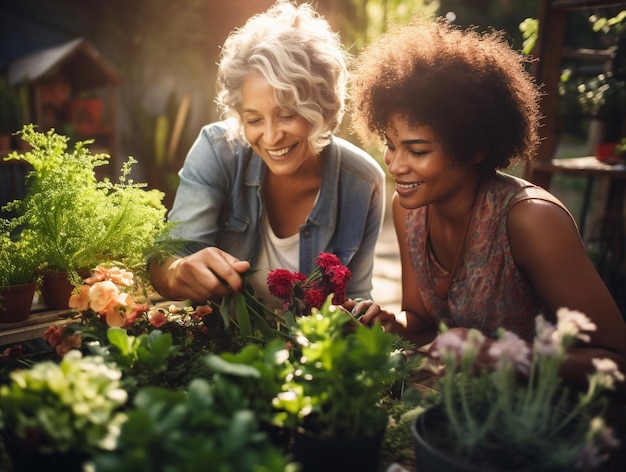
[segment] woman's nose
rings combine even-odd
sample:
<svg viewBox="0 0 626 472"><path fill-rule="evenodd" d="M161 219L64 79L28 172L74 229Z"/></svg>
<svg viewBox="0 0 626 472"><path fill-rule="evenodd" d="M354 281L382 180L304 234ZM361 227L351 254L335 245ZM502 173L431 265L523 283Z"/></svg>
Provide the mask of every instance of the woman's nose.
<svg viewBox="0 0 626 472"><path fill-rule="evenodd" d="M274 122L268 122L265 128L264 133L264 139L267 144L274 144L280 141L283 137L283 133L278 124Z"/></svg>
<svg viewBox="0 0 626 472"><path fill-rule="evenodd" d="M406 167L405 162L402 158L401 153L392 151L386 150L383 157L385 163L388 167L388 170L391 175L396 175L401 174L406 171L407 165Z"/></svg>

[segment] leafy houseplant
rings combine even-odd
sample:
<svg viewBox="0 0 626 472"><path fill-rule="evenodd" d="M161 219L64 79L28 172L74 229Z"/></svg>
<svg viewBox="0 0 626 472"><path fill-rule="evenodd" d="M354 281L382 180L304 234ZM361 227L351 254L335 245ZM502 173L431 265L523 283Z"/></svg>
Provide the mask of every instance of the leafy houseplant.
<svg viewBox="0 0 626 472"><path fill-rule="evenodd" d="M6 228L6 220L0 220L2 226L0 230L0 322L14 322L26 320L30 313L36 286L34 277L37 264L33 251L33 242L25 238L13 237Z"/></svg>
<svg viewBox="0 0 626 472"><path fill-rule="evenodd" d="M13 236L7 227L8 225L6 220L0 220L0 287L4 287L29 283L34 281L35 272L37 265L37 260L34 251L36 242L27 237Z"/></svg>
<svg viewBox="0 0 626 472"><path fill-rule="evenodd" d="M577 340L588 341L585 331L595 330L595 326L581 313L560 308L556 327L540 316L536 320L537 333L531 349L513 333L502 330L499 339L490 346L488 354L494 364L491 370L477 368L475 362L485 339L479 331L470 330L465 340L453 332L443 332L430 359L426 360L444 368L438 387L440 394L438 404L417 418L414 431L417 442L417 466L420 471L439 470L441 462L436 465L429 462L435 458L447 464L458 463L473 466L461 470L553 470L596 469L606 458L606 452L618 444L610 429L606 426L602 417L604 406L601 392L613 388L616 381L625 380L613 361L606 359L593 360L597 371L589 376L589 389L577 397L562 384L558 371L568 348Z"/></svg>
<svg viewBox="0 0 626 472"><path fill-rule="evenodd" d="M102 357L94 356L83 356L79 351L72 351L58 364L51 361L40 362L27 369L11 371L9 383L0 387L0 426L9 443L15 470L27 470L18 466L32 465L33 455L42 455L48 464L60 454L74 454L83 460L92 454L102 450L109 450L115 448L115 439L126 416L119 410L126 403L127 394L120 386L121 371L105 363Z"/></svg>
<svg viewBox="0 0 626 472"><path fill-rule="evenodd" d="M128 412L128 421L123 425L115 451L99 453L93 459L96 469L101 472L133 472L139 470L209 470L235 472L261 471L274 472L288 472L296 470L278 448L274 446L259 428L259 424L254 412L241 405L232 404L227 406L214 395L215 384L204 379L198 378L192 381L184 392L175 392L162 388L148 387L140 391ZM242 398L241 394L234 393L234 398Z"/></svg>
<svg viewBox="0 0 626 472"><path fill-rule="evenodd" d="M109 156L105 154L92 154L87 147L90 141L78 142L72 152L68 150L68 137L56 134L53 130L43 133L36 132L33 125L27 125L18 133L33 149L22 154L13 152L5 158L24 161L32 165L33 169L27 176L27 193L23 200L10 201L5 208L16 211L17 217L11 221L15 228L24 228L23 232L37 242L37 254L40 264L39 269L68 271L75 273L79 270L94 267L103 260L116 260L128 267L139 268L143 266L146 255L154 248L156 239L166 228L165 216L166 210L161 201L164 194L155 190L145 190L143 184L134 183L129 177L131 167L136 161L131 158L123 165L118 183L106 179L99 181L96 177L95 168L108 164Z"/></svg>
<svg viewBox="0 0 626 472"><path fill-rule="evenodd" d="M343 464L358 470L377 470L380 449L389 417L380 402L397 378L402 353L394 349L395 336L382 330L380 326L366 327L340 307L331 304L331 294L320 310L313 308L310 315L297 318L294 334L296 358L291 364L280 391L272 402L277 412L274 422L294 431L293 451L295 460L303 464L304 470L342 470Z"/></svg>

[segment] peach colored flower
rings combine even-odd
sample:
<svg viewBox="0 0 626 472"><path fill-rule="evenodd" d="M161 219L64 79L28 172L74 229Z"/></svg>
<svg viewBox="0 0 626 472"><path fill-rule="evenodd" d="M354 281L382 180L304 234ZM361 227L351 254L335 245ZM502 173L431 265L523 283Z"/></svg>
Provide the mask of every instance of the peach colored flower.
<svg viewBox="0 0 626 472"><path fill-rule="evenodd" d="M83 285L80 289L80 293L73 292L69 300L68 307L76 309L80 311L84 311L88 309L90 304L90 299L89 295L90 285Z"/></svg>
<svg viewBox="0 0 626 472"><path fill-rule="evenodd" d="M213 308L208 305L201 305L196 308L195 313L198 317L202 317L202 316L210 314L213 312Z"/></svg>
<svg viewBox="0 0 626 472"><path fill-rule="evenodd" d="M133 273L115 266L113 267L107 267L103 265L99 265L94 269L92 275L84 282L90 285L107 280L109 280L118 285L125 286L131 286L133 283Z"/></svg>
<svg viewBox="0 0 626 472"><path fill-rule="evenodd" d="M94 311L99 312L108 311L109 306L114 303L120 294L119 289L116 284L108 280L103 280L105 281L95 283L89 290L89 294L91 301L91 307Z"/></svg>
<svg viewBox="0 0 626 472"><path fill-rule="evenodd" d="M160 328L168 322L168 318L162 310L157 309L155 310L150 310L149 315L148 313L149 319L149 323L156 328Z"/></svg>
<svg viewBox="0 0 626 472"><path fill-rule="evenodd" d="M119 307L115 305L116 306L111 306L105 311L100 313L105 317L107 325L110 327L120 327L120 328L124 326L126 322L126 318L124 315L124 311L119 309Z"/></svg>
<svg viewBox="0 0 626 472"><path fill-rule="evenodd" d="M134 302L132 305L132 309L126 311L126 321L124 327L128 328L134 325L138 316L142 313L146 312L150 309L151 305L148 303L139 304Z"/></svg>
<svg viewBox="0 0 626 472"><path fill-rule="evenodd" d="M60 343L55 348L58 355L62 357L66 354L71 350L76 348L80 348L82 344L82 338L81 333L77 332L73 334L65 337L64 337Z"/></svg>
<svg viewBox="0 0 626 472"><path fill-rule="evenodd" d="M127 322L127 317L133 310L136 305L133 297L129 294L124 292L118 293L117 297L109 303L109 304L102 313L106 318L107 325L111 327L123 327Z"/></svg>
<svg viewBox="0 0 626 472"><path fill-rule="evenodd" d="M168 307L168 311L173 314L174 314L178 313L182 311L182 308L174 304L173 304Z"/></svg>
<svg viewBox="0 0 626 472"><path fill-rule="evenodd" d="M43 336L46 341L53 347L58 345L62 337L62 330L60 326L56 325L50 325L46 330Z"/></svg>
<svg viewBox="0 0 626 472"><path fill-rule="evenodd" d="M129 286L133 285L133 273L124 269L117 267L112 267L107 270L106 275L107 279L111 280L118 285L129 287Z"/></svg>

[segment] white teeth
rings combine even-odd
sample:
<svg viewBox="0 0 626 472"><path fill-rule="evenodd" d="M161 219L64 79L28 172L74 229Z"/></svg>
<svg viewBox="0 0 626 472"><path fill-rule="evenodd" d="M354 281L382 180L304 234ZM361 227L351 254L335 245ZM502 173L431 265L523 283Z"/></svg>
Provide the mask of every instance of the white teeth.
<svg viewBox="0 0 626 472"><path fill-rule="evenodd" d="M421 184L419 183L404 184L396 183L396 186L401 189L409 189L418 187Z"/></svg>
<svg viewBox="0 0 626 472"><path fill-rule="evenodd" d="M280 157L288 153L290 149L291 148L287 147L279 150L267 150L268 154L269 154L274 157Z"/></svg>

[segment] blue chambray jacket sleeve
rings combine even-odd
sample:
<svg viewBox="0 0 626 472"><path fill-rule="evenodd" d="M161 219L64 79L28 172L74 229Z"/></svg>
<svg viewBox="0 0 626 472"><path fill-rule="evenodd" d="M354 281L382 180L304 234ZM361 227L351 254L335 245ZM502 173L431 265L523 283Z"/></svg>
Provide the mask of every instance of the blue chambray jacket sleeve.
<svg viewBox="0 0 626 472"><path fill-rule="evenodd" d="M343 190L351 194L350 198L360 198L369 203L365 220L360 220L353 219L353 214L341 215L342 221L337 223L343 225L355 225L362 228L362 241L346 266L351 270L352 277L347 287L346 295L350 298L360 298L371 299L372 281L376 244L381 231L385 207L385 173L375 160L371 157L366 161L369 168L362 188L352 186Z"/></svg>
<svg viewBox="0 0 626 472"><path fill-rule="evenodd" d="M346 295L350 298L358 298L371 299L373 268L376 245L380 232L384 215L385 195L385 182L384 177L372 191L368 216L365 222L364 235L362 242L358 249L348 264L352 274L351 280L347 287Z"/></svg>
<svg viewBox="0 0 626 472"><path fill-rule="evenodd" d="M179 172L180 181L172 209L168 216L169 221L178 223L170 233L170 237L186 240L185 253L180 255L188 255L206 246L216 246L219 230L218 222L221 209L230 192L233 185L233 175L223 163L224 158L234 158L235 151L224 138L222 129L215 126L205 126L189 151L182 168ZM228 152L232 156L223 156Z"/></svg>

